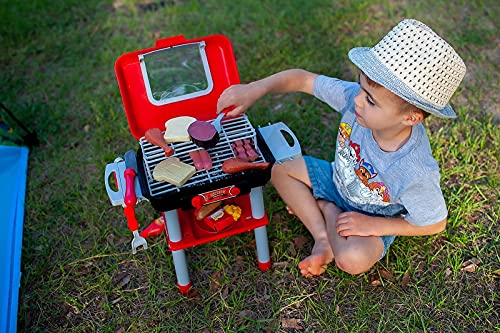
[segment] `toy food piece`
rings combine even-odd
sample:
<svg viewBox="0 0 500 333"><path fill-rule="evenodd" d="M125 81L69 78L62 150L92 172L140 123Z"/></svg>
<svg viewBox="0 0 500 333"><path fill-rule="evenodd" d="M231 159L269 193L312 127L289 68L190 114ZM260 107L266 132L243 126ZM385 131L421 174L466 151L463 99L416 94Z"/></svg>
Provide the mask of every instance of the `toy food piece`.
<svg viewBox="0 0 500 333"><path fill-rule="evenodd" d="M189 151L189 155L193 161L194 167L195 165L196 170L200 170L204 168L204 164L201 158L199 150Z"/></svg>
<svg viewBox="0 0 500 333"><path fill-rule="evenodd" d="M140 232L140 236L146 238L159 235L165 230L165 220L163 216L161 216L150 223L150 225Z"/></svg>
<svg viewBox="0 0 500 333"><path fill-rule="evenodd" d="M207 151L203 149L199 149L201 150L197 150L191 151L190 150L189 155L193 161L194 165L197 170L205 169L207 171L211 169L212 165L212 161Z"/></svg>
<svg viewBox="0 0 500 333"><path fill-rule="evenodd" d="M167 143L176 142L186 142L190 141L190 137L188 133L187 129L191 123L197 120L193 117L185 116L181 116L170 119L166 121L165 126L166 130L164 134L164 138Z"/></svg>
<svg viewBox="0 0 500 333"><path fill-rule="evenodd" d="M220 138L219 134L216 129L211 123L203 121L195 121L190 124L187 130L189 135L191 139L197 146L208 149L214 147L218 143Z"/></svg>
<svg viewBox="0 0 500 333"><path fill-rule="evenodd" d="M204 169L208 171L209 170L212 168L212 160L209 154L206 150L202 149L198 151L203 162L204 168Z"/></svg>
<svg viewBox="0 0 500 333"><path fill-rule="evenodd" d="M162 161L154 168L153 173L153 178L158 181L165 181L179 187L183 185L189 178L195 174L196 170L194 166L181 162L177 157L171 157L166 159Z"/></svg>
<svg viewBox="0 0 500 333"><path fill-rule="evenodd" d="M252 169L265 169L269 167L270 163L268 162L253 163L239 158L230 158L222 163L222 171L228 174L232 174Z"/></svg>
<svg viewBox="0 0 500 333"><path fill-rule="evenodd" d="M220 206L222 202L220 201L212 203L202 206L196 213L196 220L200 221L201 220L202 220L209 215L216 209Z"/></svg>
<svg viewBox="0 0 500 333"><path fill-rule="evenodd" d="M227 205L222 208L216 211L203 219L206 225L207 225L213 230L218 232L223 230L234 224L241 216L241 208L237 206L233 205Z"/></svg>
<svg viewBox="0 0 500 333"><path fill-rule="evenodd" d="M166 156L171 156L174 152L174 150L167 144L166 143L164 138L159 128L150 128L152 129L148 129L145 133L145 137L147 141L153 145L160 147L164 150Z"/></svg>
<svg viewBox="0 0 500 333"><path fill-rule="evenodd" d="M244 160L249 161L255 161L259 156L254 147L253 140L249 139L246 139L242 140L236 140L230 144L236 156L237 157Z"/></svg>
<svg viewBox="0 0 500 333"><path fill-rule="evenodd" d="M225 205L223 208L224 212L225 212L233 217L234 221L236 221L240 218L241 214L241 209L239 206L233 205Z"/></svg>

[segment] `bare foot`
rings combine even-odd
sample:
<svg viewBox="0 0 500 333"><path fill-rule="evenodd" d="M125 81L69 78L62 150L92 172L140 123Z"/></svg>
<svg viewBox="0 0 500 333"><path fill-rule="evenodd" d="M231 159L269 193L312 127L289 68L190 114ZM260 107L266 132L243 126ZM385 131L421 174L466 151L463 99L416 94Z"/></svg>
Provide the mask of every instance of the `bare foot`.
<svg viewBox="0 0 500 333"><path fill-rule="evenodd" d="M329 263L333 261L334 257L333 252L330 245L327 240L322 242L316 242L313 247L311 254L299 263L298 265L301 271L301 274L306 277L320 275L324 273Z"/></svg>
<svg viewBox="0 0 500 333"><path fill-rule="evenodd" d="M286 208L287 212L291 215L295 215L293 211L291 210L289 206L286 206Z"/></svg>

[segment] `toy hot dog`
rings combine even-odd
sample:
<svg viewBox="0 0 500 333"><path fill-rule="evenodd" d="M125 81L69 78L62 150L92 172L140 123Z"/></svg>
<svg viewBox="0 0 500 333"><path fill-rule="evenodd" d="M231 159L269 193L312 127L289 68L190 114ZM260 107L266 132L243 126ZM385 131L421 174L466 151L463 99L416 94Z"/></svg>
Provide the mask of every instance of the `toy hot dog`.
<svg viewBox="0 0 500 333"><path fill-rule="evenodd" d="M196 170L199 170L204 168L204 165L202 160L200 156L199 150L189 151L189 155L193 161L194 167L195 165Z"/></svg>
<svg viewBox="0 0 500 333"><path fill-rule="evenodd" d="M229 174L232 174L252 169L267 169L271 163L267 162L254 163L238 158L230 158L222 164L222 171Z"/></svg>
<svg viewBox="0 0 500 333"><path fill-rule="evenodd" d="M202 160L204 169L206 170L210 170L212 167L212 162L211 158L209 154L205 149L201 149L199 152L201 160Z"/></svg>
<svg viewBox="0 0 500 333"><path fill-rule="evenodd" d="M189 151L189 155L193 161L195 168L198 170L202 169L209 170L212 168L212 161L207 151L203 149L199 150Z"/></svg>

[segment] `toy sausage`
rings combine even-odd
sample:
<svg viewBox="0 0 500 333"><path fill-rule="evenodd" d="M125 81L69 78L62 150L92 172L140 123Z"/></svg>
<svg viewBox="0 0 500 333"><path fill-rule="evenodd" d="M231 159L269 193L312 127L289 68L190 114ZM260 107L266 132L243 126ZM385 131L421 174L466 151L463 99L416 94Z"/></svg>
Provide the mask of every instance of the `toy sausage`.
<svg viewBox="0 0 500 333"><path fill-rule="evenodd" d="M204 163L200 153L200 151L196 150L189 152L189 155L193 161L194 165L197 170L203 169L204 167Z"/></svg>
<svg viewBox="0 0 500 333"><path fill-rule="evenodd" d="M200 151L199 149L199 154L202 161L203 167L204 169L208 171L209 170L212 168L212 160L209 154L205 149L201 149Z"/></svg>
<svg viewBox="0 0 500 333"><path fill-rule="evenodd" d="M229 158L229 159L225 161L222 165L222 171L229 174L232 174L240 172L251 169L265 169L269 167L270 163L268 162L252 163L239 158Z"/></svg>

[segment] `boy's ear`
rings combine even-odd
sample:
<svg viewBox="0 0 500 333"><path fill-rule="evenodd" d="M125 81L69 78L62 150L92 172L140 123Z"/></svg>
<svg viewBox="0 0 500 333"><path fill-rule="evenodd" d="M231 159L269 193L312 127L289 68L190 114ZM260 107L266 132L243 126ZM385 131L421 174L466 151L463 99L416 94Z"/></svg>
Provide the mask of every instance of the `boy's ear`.
<svg viewBox="0 0 500 333"><path fill-rule="evenodd" d="M424 118L423 113L416 110L412 110L406 114L404 119L403 122L405 125L412 126L416 125L421 122Z"/></svg>

